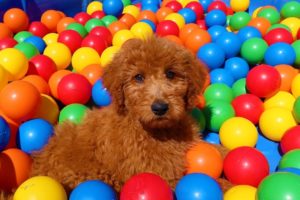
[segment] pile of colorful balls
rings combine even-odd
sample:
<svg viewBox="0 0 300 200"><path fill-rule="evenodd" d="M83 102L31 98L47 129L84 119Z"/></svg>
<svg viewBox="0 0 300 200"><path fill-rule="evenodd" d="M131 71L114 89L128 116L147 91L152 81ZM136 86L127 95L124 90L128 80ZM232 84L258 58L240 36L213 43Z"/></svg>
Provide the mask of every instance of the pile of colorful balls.
<svg viewBox="0 0 300 200"><path fill-rule="evenodd" d="M66 120L79 124L87 109L95 106L102 107L111 104L111 96L102 84L101 78L104 68L125 41L132 38L144 39L154 34L168 39L188 49L208 67L209 77L203 95L199 95L199 104L191 113L199 123L204 140L210 143L224 145L229 151L224 160L212 145L200 144L187 152L187 173L178 183L174 191L174 196L170 194L170 189L158 175L145 173L137 175L128 180L121 192L120 200L156 199L169 200L175 199L180 200L242 200L300 200L300 116L300 5L300 1L287 1L280 7L269 5L256 8L253 12L249 12L250 0L232 0L227 4L219 0L144 0L133 3L129 0L104 0L90 2L86 10L73 16L67 16L61 11L49 9L42 13L40 21L30 21L27 13L17 7L6 10L0 28L0 190L10 190L18 187L14 200L66 200L67 198L61 185L49 177L36 177L28 179L31 162L30 155L33 151L41 150L53 133L53 126ZM119 198L111 187L100 180L92 180L81 183L71 193L70 200L97 199L110 200ZM222 175L235 186L223 194L216 181ZM142 179L144 183L143 187L138 186Z"/></svg>

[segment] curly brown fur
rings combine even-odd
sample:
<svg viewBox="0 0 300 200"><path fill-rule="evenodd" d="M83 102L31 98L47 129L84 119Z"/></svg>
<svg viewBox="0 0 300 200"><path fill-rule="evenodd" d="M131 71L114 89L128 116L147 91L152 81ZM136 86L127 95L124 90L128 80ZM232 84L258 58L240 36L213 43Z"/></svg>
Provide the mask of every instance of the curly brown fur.
<svg viewBox="0 0 300 200"><path fill-rule="evenodd" d="M197 96L202 90L206 75L206 69L189 51L165 39L153 37L145 41L134 39L127 41L115 56L113 60L106 68L103 78L104 84L111 93L113 101L111 105L107 107L88 111L83 121L77 125L68 122L58 125L55 130L55 136L50 140L48 145L40 152L34 155L34 161L31 175L46 175L56 179L69 191L82 181L93 179L100 179L111 185L119 192L122 186L132 175L143 172L152 172L161 176L174 188L178 180L185 174L185 154L192 145L200 141L198 124L191 118L188 112L193 108ZM164 115L158 116L153 113L150 106L155 102L164 102L169 105L169 109Z"/></svg>

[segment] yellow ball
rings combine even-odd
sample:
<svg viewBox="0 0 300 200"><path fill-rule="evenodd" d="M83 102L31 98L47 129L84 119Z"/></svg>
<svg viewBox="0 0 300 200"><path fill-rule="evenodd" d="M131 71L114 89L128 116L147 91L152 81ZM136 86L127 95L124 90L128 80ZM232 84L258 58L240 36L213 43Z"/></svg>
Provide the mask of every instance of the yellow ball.
<svg viewBox="0 0 300 200"><path fill-rule="evenodd" d="M232 117L225 121L222 125L219 132L220 140L222 144L222 145L231 150L241 146L246 146L253 147L256 145L258 138L258 132L254 124L250 121L249 120L242 117Z"/></svg>
<svg viewBox="0 0 300 200"><path fill-rule="evenodd" d="M140 13L140 9L136 6L132 5L127 5L129 6L124 7L123 12L123 14L128 13L126 14L131 14L133 16L137 19Z"/></svg>
<svg viewBox="0 0 300 200"><path fill-rule="evenodd" d="M52 43L57 43L58 37L59 35L56 33L50 33L46 34L43 38L43 39L47 45L54 44Z"/></svg>
<svg viewBox="0 0 300 200"><path fill-rule="evenodd" d="M69 65L71 61L71 52L67 46L61 43L55 43L48 45L44 50L44 55L48 56L49 57L54 61L56 65L58 70L62 69L66 69Z"/></svg>
<svg viewBox="0 0 300 200"><path fill-rule="evenodd" d="M113 37L112 44L115 46L122 46L123 43L130 39L135 37L133 33L130 30L124 29L122 30L121 30L115 33L115 35Z"/></svg>
<svg viewBox="0 0 300 200"><path fill-rule="evenodd" d="M296 126L297 124L293 116L291 111L287 109L276 107L275 108L271 108L264 111L260 117L259 122L259 126L263 135L269 139L275 141L280 141L285 132L290 128Z"/></svg>
<svg viewBox="0 0 300 200"><path fill-rule="evenodd" d="M165 18L165 20L170 20L176 23L180 30L185 24L185 20L183 16L177 13L172 13L168 14Z"/></svg>
<svg viewBox="0 0 300 200"><path fill-rule="evenodd" d="M59 114L59 107L55 100L50 96L45 94L41 94L41 100L37 108L34 119L35 118L41 118L46 120L52 124L54 125L57 122Z"/></svg>
<svg viewBox="0 0 300 200"><path fill-rule="evenodd" d="M0 67L0 92L1 90L8 82L8 75L4 68L1 66Z"/></svg>
<svg viewBox="0 0 300 200"><path fill-rule="evenodd" d="M258 13L262 7L259 7L255 9L252 14L252 18L256 18L258 14Z"/></svg>
<svg viewBox="0 0 300 200"><path fill-rule="evenodd" d="M275 107L279 107L287 109L291 111L293 110L293 106L295 101L295 97L290 93L285 91L279 91L279 92L272 96L273 97L267 98L264 102L264 109L269 109Z"/></svg>
<svg viewBox="0 0 300 200"><path fill-rule="evenodd" d="M250 4L250 0L230 0L230 7L231 7L233 11L237 12L242 11L246 11L248 8Z"/></svg>
<svg viewBox="0 0 300 200"><path fill-rule="evenodd" d="M107 48L102 52L101 57L101 65L102 67L106 67L107 64L110 63L113 58L114 55L119 51L120 47L116 46L111 46Z"/></svg>
<svg viewBox="0 0 300 200"><path fill-rule="evenodd" d="M45 176L37 176L27 180L20 185L16 191L13 198L15 200L68 200L67 195L62 185L55 180L49 177Z"/></svg>
<svg viewBox="0 0 300 200"><path fill-rule="evenodd" d="M144 22L137 22L139 23L135 23L130 29L130 30L136 38L142 39L144 40L151 37L153 35L153 31L150 25Z"/></svg>
<svg viewBox="0 0 300 200"><path fill-rule="evenodd" d="M285 25L289 27L292 33L294 39L296 39L296 37L298 30L300 27L300 19L295 17L291 17L287 18L281 21L280 23Z"/></svg>
<svg viewBox="0 0 300 200"><path fill-rule="evenodd" d="M93 64L100 64L100 57L97 51L90 47L81 47L75 51L72 57L72 65L76 72L79 72L87 66Z"/></svg>
<svg viewBox="0 0 300 200"><path fill-rule="evenodd" d="M236 185L229 189L224 195L224 200L255 200L256 198L256 193L257 189L255 187L248 185Z"/></svg>
<svg viewBox="0 0 300 200"><path fill-rule="evenodd" d="M7 73L8 78L7 76L8 81L11 81L20 79L25 76L26 72L27 74L29 64L27 59L23 53L17 49L13 48L7 48L0 51L0 64ZM4 76L4 82L6 78Z"/></svg>
<svg viewBox="0 0 300 200"><path fill-rule="evenodd" d="M177 0L184 8L188 3L193 2L200 2L197 0Z"/></svg>
<svg viewBox="0 0 300 200"><path fill-rule="evenodd" d="M294 97L296 98L300 96L300 74L298 74L293 78L291 86L291 91Z"/></svg>
<svg viewBox="0 0 300 200"><path fill-rule="evenodd" d="M88 4L87 8L87 12L90 16L93 12L98 11L102 11L103 9L103 4L101 2L97 1L92 1L92 2Z"/></svg>

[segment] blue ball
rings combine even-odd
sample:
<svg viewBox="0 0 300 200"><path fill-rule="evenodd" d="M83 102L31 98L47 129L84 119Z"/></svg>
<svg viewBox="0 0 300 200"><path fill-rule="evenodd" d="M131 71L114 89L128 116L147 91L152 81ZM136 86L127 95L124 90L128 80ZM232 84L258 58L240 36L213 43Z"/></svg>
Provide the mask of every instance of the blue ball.
<svg viewBox="0 0 300 200"><path fill-rule="evenodd" d="M223 64L225 60L225 54L223 49L218 45L214 43L209 43L204 45L198 50L197 55L197 57L207 65L209 69L213 69L220 68Z"/></svg>
<svg viewBox="0 0 300 200"><path fill-rule="evenodd" d="M149 10L155 13L156 13L159 8L157 5L151 4L145 4L143 5L142 6L142 10Z"/></svg>
<svg viewBox="0 0 300 200"><path fill-rule="evenodd" d="M154 5L158 7L160 5L161 1L162 0L141 0L140 3L141 1L141 5Z"/></svg>
<svg viewBox="0 0 300 200"><path fill-rule="evenodd" d="M231 87L233 84L234 83L234 79L231 73L227 70L223 68L216 68L218 69L213 69L210 73L210 80L211 84L220 83L226 84L227 86Z"/></svg>
<svg viewBox="0 0 300 200"><path fill-rule="evenodd" d="M223 11L219 10L215 10L217 9L213 10L212 10L206 15L205 20L206 26L209 27L216 25L224 26L226 23L227 19L226 15Z"/></svg>
<svg viewBox="0 0 300 200"><path fill-rule="evenodd" d="M1 117L0 118L0 152L8 145L10 137L10 128L7 122Z"/></svg>
<svg viewBox="0 0 300 200"><path fill-rule="evenodd" d="M180 179L176 186L175 191L176 199L179 200L213 200L222 200L223 196L222 191L218 183L211 177L205 174L199 173L193 173L187 175Z"/></svg>
<svg viewBox="0 0 300 200"><path fill-rule="evenodd" d="M114 191L112 187L105 183L101 181L97 180L91 180L80 183L72 192L71 192L69 200L100 200L98 199L105 200L117 200L117 196L115 191Z"/></svg>
<svg viewBox="0 0 300 200"><path fill-rule="evenodd" d="M118 17L122 14L123 10L123 2L120 0L103 0L103 10L106 15L112 15Z"/></svg>
<svg viewBox="0 0 300 200"><path fill-rule="evenodd" d="M300 169L296 168L282 168L284 169L280 169L276 172L289 172L300 176Z"/></svg>
<svg viewBox="0 0 300 200"><path fill-rule="evenodd" d="M38 49L39 53L43 53L44 49L45 49L46 45L45 41L41 38L37 36L31 36L29 37L24 40L24 42L29 43L33 45Z"/></svg>
<svg viewBox="0 0 300 200"><path fill-rule="evenodd" d="M216 41L216 43L224 50L226 58L230 58L238 55L240 51L242 43L239 38L235 33L231 32L224 32Z"/></svg>
<svg viewBox="0 0 300 200"><path fill-rule="evenodd" d="M212 42L215 42L220 36L221 35L226 32L227 32L226 28L223 26L217 25L213 25L215 26L211 26L208 30L208 34L209 33L212 39Z"/></svg>
<svg viewBox="0 0 300 200"><path fill-rule="evenodd" d="M20 125L18 132L18 136L17 141L19 148L23 151L29 154L30 154L34 151L37 151L42 149L48 142L48 141L52 136L54 131L53 128L52 124L45 120L40 118L36 118L38 119L34 119L27 121Z"/></svg>
<svg viewBox="0 0 300 200"><path fill-rule="evenodd" d="M281 64L293 65L296 59L296 55L295 51L292 46L286 43L280 42L270 45L265 53L264 58L266 64L273 66Z"/></svg>
<svg viewBox="0 0 300 200"><path fill-rule="evenodd" d="M149 24L152 29L154 33L155 31L156 33L156 26L154 22L148 19L144 19L140 20L140 22L144 22L148 24L148 26Z"/></svg>
<svg viewBox="0 0 300 200"><path fill-rule="evenodd" d="M250 68L247 62L243 59L239 57L233 57L226 60L225 63L224 69L228 70L232 75L235 81L239 79L244 78L246 77L248 73Z"/></svg>
<svg viewBox="0 0 300 200"><path fill-rule="evenodd" d="M94 102L97 106L107 106L111 104L111 98L110 94L106 88L104 87L101 79L100 79L93 85L92 90L92 98Z"/></svg>
<svg viewBox="0 0 300 200"><path fill-rule="evenodd" d="M262 35L258 29L254 27L250 26L246 26L246 27L241 28L238 32L237 34L240 39L242 43L251 38L257 37L255 38L261 38L262 36Z"/></svg>
<svg viewBox="0 0 300 200"><path fill-rule="evenodd" d="M214 1L212 0L199 0L199 1L203 8L205 12L206 13L210 4Z"/></svg>
<svg viewBox="0 0 300 200"><path fill-rule="evenodd" d="M220 141L219 134L214 132L208 132L210 133L206 133L203 135L203 139L207 142L213 144L220 144Z"/></svg>
<svg viewBox="0 0 300 200"><path fill-rule="evenodd" d="M182 9L181 9L177 12L181 15L182 15L185 20L185 22L186 24L191 23L197 22L196 21L197 17L195 12L192 9L188 8L184 8Z"/></svg>

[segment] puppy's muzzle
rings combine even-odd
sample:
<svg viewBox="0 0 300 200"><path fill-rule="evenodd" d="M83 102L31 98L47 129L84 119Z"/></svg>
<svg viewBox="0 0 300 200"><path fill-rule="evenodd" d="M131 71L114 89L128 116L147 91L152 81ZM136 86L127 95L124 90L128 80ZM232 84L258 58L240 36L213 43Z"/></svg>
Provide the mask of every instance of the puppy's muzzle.
<svg viewBox="0 0 300 200"><path fill-rule="evenodd" d="M158 116L162 116L163 115L167 112L169 108L168 104L162 101L156 101L151 105L151 109L154 114Z"/></svg>

